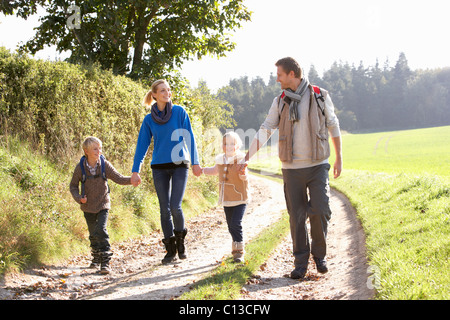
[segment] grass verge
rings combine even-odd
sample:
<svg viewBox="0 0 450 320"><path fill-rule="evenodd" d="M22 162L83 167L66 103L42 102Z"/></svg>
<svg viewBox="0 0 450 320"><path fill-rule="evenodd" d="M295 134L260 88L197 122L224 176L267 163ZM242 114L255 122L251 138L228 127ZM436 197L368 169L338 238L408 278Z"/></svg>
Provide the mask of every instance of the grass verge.
<svg viewBox="0 0 450 320"><path fill-rule="evenodd" d="M254 274L261 264L265 262L271 253L284 238L289 230L289 222L287 213L285 212L280 219L270 227L264 230L250 242L246 246L245 262L240 264L235 264L230 256L221 262L220 266L211 272L211 274L204 279L194 284L192 290L183 294L179 299L184 300L231 300L239 297L241 289L251 275Z"/></svg>
<svg viewBox="0 0 450 320"><path fill-rule="evenodd" d="M450 182L449 178L420 174L421 175L375 173L366 171L348 170L341 178L329 182L330 184L346 194L356 209L365 231L369 262L377 272L376 277L377 298L384 300L405 300L432 299L445 300L450 298Z"/></svg>

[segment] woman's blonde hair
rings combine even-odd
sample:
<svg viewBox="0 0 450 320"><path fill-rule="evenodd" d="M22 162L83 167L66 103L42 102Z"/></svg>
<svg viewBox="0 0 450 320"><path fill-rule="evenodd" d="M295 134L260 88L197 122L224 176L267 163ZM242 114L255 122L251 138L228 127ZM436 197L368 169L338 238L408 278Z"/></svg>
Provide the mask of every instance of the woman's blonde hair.
<svg viewBox="0 0 450 320"><path fill-rule="evenodd" d="M151 86L151 89L148 91L143 100L143 105L147 106L151 106L154 100L155 101L156 101L153 96L152 93L157 93L157 88L160 84L165 83L168 87L169 85L167 81L163 79L158 79L160 80L156 80Z"/></svg>
<svg viewBox="0 0 450 320"><path fill-rule="evenodd" d="M229 137L232 138L234 140L235 144L237 147L237 149L240 149L242 145L242 141L240 137L237 133L233 131L229 131L223 135L223 140L227 140L225 139Z"/></svg>

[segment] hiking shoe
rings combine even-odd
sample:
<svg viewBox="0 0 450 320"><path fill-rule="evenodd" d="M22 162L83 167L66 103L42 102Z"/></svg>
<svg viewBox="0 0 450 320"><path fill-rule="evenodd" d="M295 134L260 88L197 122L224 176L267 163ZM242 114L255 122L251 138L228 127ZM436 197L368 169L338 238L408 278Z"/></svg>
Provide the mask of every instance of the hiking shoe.
<svg viewBox="0 0 450 320"><path fill-rule="evenodd" d="M105 275L110 273L111 271L110 265L109 265L111 258L113 254L111 251L100 252L101 260L100 274L101 274Z"/></svg>
<svg viewBox="0 0 450 320"><path fill-rule="evenodd" d="M327 263L325 259L322 259L314 257L313 258L315 262L316 266L318 272L323 274L328 272Z"/></svg>
<svg viewBox="0 0 450 320"><path fill-rule="evenodd" d="M305 267L297 267L291 272L290 277L293 279L303 279L305 277L307 270L307 268Z"/></svg>
<svg viewBox="0 0 450 320"><path fill-rule="evenodd" d="M101 262L101 258L100 253L98 250L92 250L91 253L93 258L90 265L89 266L90 269L98 269L96 268L100 267Z"/></svg>

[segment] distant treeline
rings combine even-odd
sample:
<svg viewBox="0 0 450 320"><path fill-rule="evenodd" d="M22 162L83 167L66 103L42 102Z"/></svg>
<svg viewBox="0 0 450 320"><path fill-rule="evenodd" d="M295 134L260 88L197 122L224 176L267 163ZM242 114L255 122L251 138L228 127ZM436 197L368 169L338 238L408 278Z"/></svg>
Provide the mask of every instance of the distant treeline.
<svg viewBox="0 0 450 320"><path fill-rule="evenodd" d="M450 68L412 71L409 67L405 54L401 53L394 67L389 66L388 60L381 67L378 62L373 66L365 67L362 63L358 66L340 62L336 62L320 77L314 66L309 67L308 77L311 83L319 86L329 91L333 101L343 130L357 132L373 130L400 129L440 126L450 124ZM276 75L271 75L267 84L260 76L250 81L247 76L230 80L229 85L220 89L218 93L219 98L225 100L234 107L234 118L238 128L246 130L252 128L257 130L265 118L275 96L281 93L280 85L276 81Z"/></svg>

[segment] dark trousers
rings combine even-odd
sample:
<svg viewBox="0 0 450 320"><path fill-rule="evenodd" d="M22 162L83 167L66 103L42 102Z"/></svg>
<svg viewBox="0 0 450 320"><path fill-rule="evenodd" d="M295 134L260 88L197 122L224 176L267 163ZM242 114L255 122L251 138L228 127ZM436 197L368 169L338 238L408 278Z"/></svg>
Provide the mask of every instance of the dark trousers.
<svg viewBox="0 0 450 320"><path fill-rule="evenodd" d="M300 169L282 169L286 203L290 219L290 227L293 244L294 263L296 267L307 267L310 252L314 257L321 258L325 258L326 254L326 240L328 223L331 217L331 211L329 205L329 179L328 175L330 167L329 163L312 167ZM310 247L306 221L309 216L311 239L311 245Z"/></svg>
<svg viewBox="0 0 450 320"><path fill-rule="evenodd" d="M243 242L243 233L242 222L243 218L246 208L246 204L242 204L236 206L224 207L228 229L232 237L233 241L238 242Z"/></svg>
<svg viewBox="0 0 450 320"><path fill-rule="evenodd" d="M106 229L107 225L108 213L110 212L106 209L96 213L90 213L84 212L84 216L86 220L88 228L89 234L89 238L92 250L96 251L105 252L110 250L109 236Z"/></svg>
<svg viewBox="0 0 450 320"><path fill-rule="evenodd" d="M182 202L188 178L188 169L183 167L173 169L152 169L154 183L160 206L160 213L161 225L165 240L174 236L174 231L183 231L185 228L185 224L184 215L182 209Z"/></svg>

